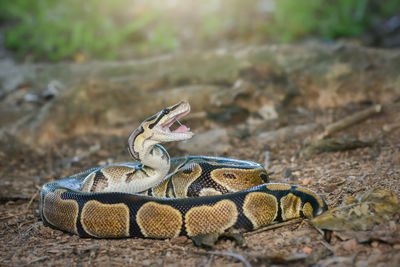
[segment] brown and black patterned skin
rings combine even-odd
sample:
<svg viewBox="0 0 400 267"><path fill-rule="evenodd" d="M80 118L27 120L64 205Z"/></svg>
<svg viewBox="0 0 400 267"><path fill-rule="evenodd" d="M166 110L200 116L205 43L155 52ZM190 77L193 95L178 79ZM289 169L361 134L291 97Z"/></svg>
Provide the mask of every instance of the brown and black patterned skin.
<svg viewBox="0 0 400 267"><path fill-rule="evenodd" d="M191 237L216 233L220 234L231 231L247 231L259 228L274 222L287 220L300 217L314 217L327 210L327 206L322 198L309 189L294 185L275 183L268 183L268 175L262 166L257 163L226 158L197 156L180 157L170 159L168 154L158 143L169 141L182 140L192 138L189 129L184 126L179 130L170 132L169 128L176 119L188 113L188 102L181 102L169 108L169 112L162 111L144 122L131 136L129 140L130 154L141 162L114 164L96 168L44 185L41 194L41 214L44 224L65 231L84 237L109 238L139 237L164 239L185 235ZM130 186L136 191L114 192L109 190L129 187L131 182L140 184ZM154 137L158 132L152 129L157 127L166 132L165 137ZM155 176L164 176L157 182L153 181ZM169 139L168 134L174 138ZM158 166L157 159L161 162ZM141 190L150 184L145 190Z"/></svg>

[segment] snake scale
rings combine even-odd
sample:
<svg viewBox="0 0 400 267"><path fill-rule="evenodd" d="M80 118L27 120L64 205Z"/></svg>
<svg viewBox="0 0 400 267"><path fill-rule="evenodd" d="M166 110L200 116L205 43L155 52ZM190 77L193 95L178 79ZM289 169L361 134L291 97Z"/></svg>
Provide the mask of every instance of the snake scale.
<svg viewBox="0 0 400 267"><path fill-rule="evenodd" d="M171 158L160 143L186 140L192 138L194 134L178 120L190 112L190 105L185 100L175 105L164 109L146 120L128 138L128 150L136 162L107 165L85 171L44 185L41 191L41 202L40 209L42 220L46 225L85 237L112 238L135 237L165 239L185 235L192 238L205 235L253 230L277 221L283 221L299 217L314 217L327 210L327 206L322 198L310 189L293 185L277 183L268 183L268 175L264 168L255 162L216 157L194 156ZM169 129L176 121L180 126L174 130Z"/></svg>

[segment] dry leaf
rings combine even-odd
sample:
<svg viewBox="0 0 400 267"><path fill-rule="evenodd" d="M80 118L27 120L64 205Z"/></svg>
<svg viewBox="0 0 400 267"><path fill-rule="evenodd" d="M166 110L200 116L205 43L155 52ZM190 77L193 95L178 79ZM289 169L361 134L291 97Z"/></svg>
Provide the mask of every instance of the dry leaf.
<svg viewBox="0 0 400 267"><path fill-rule="evenodd" d="M312 224L318 228L328 230L342 231L345 230L353 230L357 231L370 229L376 225L387 221L391 219L395 213L400 212L400 206L399 201L396 196L392 191L381 188L374 188L364 194L357 200L347 205L330 210L312 220Z"/></svg>

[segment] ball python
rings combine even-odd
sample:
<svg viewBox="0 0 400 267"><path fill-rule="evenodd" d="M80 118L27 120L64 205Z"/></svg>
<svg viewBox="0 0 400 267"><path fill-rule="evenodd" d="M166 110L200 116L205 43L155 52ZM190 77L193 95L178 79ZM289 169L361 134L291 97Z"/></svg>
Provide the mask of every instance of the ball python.
<svg viewBox="0 0 400 267"><path fill-rule="evenodd" d="M210 235L253 230L278 221L283 221L299 217L315 217L328 209L324 199L311 190L300 186L280 183L268 183L268 175L265 169L258 163L227 158L198 156L188 156L172 158L160 144L168 142L188 140L195 134L178 120L190 112L189 102L183 101L166 108L144 121L128 138L128 152L138 162L132 162L108 165L88 170L44 185L41 191L40 212L44 225L52 227L84 237L109 238L131 237L165 239L185 235L191 238ZM171 129L175 121L179 124L175 130Z"/></svg>

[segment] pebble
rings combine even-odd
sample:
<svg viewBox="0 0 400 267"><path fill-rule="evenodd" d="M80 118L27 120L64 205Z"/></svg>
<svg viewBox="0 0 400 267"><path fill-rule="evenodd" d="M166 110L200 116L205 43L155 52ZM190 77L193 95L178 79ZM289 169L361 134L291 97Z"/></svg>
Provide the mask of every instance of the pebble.
<svg viewBox="0 0 400 267"><path fill-rule="evenodd" d="M185 236L181 236L173 238L170 241L171 244L178 245L190 244L190 240Z"/></svg>
<svg viewBox="0 0 400 267"><path fill-rule="evenodd" d="M307 246L303 248L302 251L303 253L310 254L312 253L313 249Z"/></svg>
<svg viewBox="0 0 400 267"><path fill-rule="evenodd" d="M289 168L284 168L281 174L282 177L285 178L290 178L292 175L292 170Z"/></svg>
<svg viewBox="0 0 400 267"><path fill-rule="evenodd" d="M28 93L24 96L24 101L30 103L35 103L39 101L39 98L36 94Z"/></svg>
<svg viewBox="0 0 400 267"><path fill-rule="evenodd" d="M357 247L358 244L357 243L356 239L352 238L354 239L350 239L344 242L343 243L343 249L347 251L354 251Z"/></svg>
<svg viewBox="0 0 400 267"><path fill-rule="evenodd" d="M221 154L227 152L231 147L229 141L229 137L226 129L214 129L207 132L200 134L196 135L190 140L183 142L178 143L178 148L189 153L194 154Z"/></svg>
<svg viewBox="0 0 400 267"><path fill-rule="evenodd" d="M379 246L379 242L377 241L373 241L372 243L371 241L371 245L373 248L377 248Z"/></svg>
<svg viewBox="0 0 400 267"><path fill-rule="evenodd" d="M258 111L258 112L263 119L266 120L270 120L278 118L278 114L274 106L275 105L263 105Z"/></svg>

